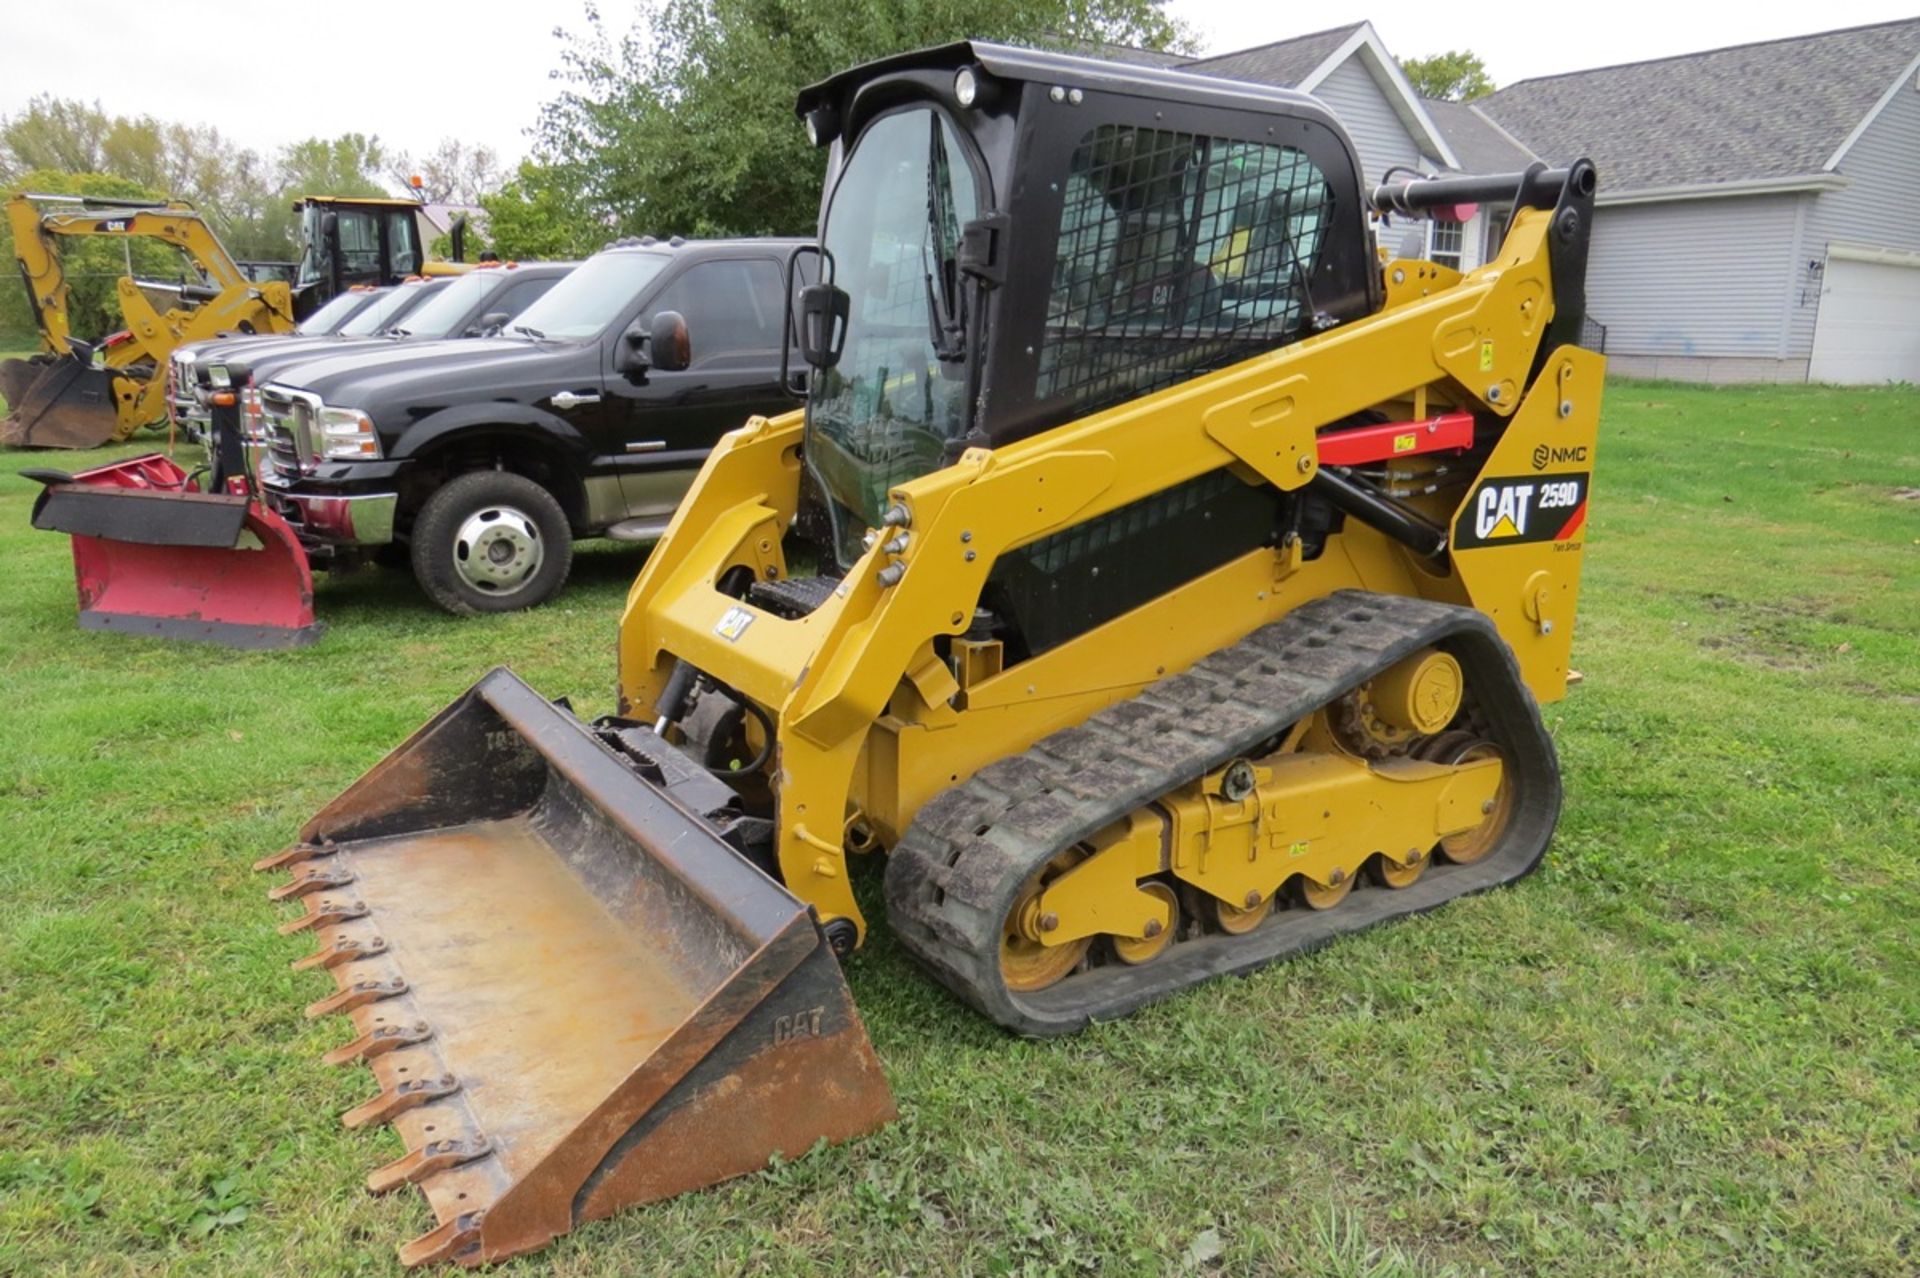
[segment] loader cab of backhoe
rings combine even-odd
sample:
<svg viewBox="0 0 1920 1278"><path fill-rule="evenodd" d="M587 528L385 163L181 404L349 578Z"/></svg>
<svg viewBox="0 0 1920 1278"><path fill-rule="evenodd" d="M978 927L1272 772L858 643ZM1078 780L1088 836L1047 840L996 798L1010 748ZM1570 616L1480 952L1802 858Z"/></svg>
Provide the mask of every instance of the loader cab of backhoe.
<svg viewBox="0 0 1920 1278"><path fill-rule="evenodd" d="M426 258L414 201L309 197L294 205L301 218L301 248L294 282L296 311L302 319L329 300L356 286L377 287L390 285L422 271Z"/></svg>
<svg viewBox="0 0 1920 1278"><path fill-rule="evenodd" d="M1324 105L1292 91L1103 64L1098 61L969 41L868 64L804 91L797 107L813 143L831 148L820 226L821 281L800 294L801 355L814 367L805 453L834 516L836 555L843 567L859 555L865 530L881 526L892 487L952 463L967 447L995 447L1370 314L1382 300L1353 146Z"/></svg>

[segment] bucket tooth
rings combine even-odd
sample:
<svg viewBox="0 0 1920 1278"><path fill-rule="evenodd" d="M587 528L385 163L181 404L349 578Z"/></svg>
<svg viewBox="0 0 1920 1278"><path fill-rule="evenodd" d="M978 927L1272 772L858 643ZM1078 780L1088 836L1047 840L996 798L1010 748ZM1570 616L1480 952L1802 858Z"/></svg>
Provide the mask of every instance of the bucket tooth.
<svg viewBox="0 0 1920 1278"><path fill-rule="evenodd" d="M331 969L343 963L382 954L387 948L384 939L376 936L364 941L346 937L338 938L323 948L290 963L291 970L302 971L317 968Z"/></svg>
<svg viewBox="0 0 1920 1278"><path fill-rule="evenodd" d="M483 1212L471 1212L460 1215L401 1247L399 1257L403 1265L411 1267L453 1260L463 1263L472 1263L462 1254L470 1250L478 1252Z"/></svg>
<svg viewBox="0 0 1920 1278"><path fill-rule="evenodd" d="M450 1074L431 1079L416 1079L402 1082L345 1113L342 1120L345 1126L352 1129L391 1122L396 1116L418 1106L450 1095L459 1090L459 1081Z"/></svg>
<svg viewBox="0 0 1920 1278"><path fill-rule="evenodd" d="M404 979L392 978L381 980L364 980L351 983L330 996L309 1004L305 1013L309 1019L346 1012L373 1002L395 997L406 992L408 987Z"/></svg>
<svg viewBox="0 0 1920 1278"><path fill-rule="evenodd" d="M374 1193L384 1193L408 1184L417 1183L438 1172L468 1163L492 1153L491 1143L484 1137L437 1139L368 1175L367 1182L369 1190Z"/></svg>
<svg viewBox="0 0 1920 1278"><path fill-rule="evenodd" d="M323 840L319 843L297 843L280 852L261 858L254 863L252 868L258 872L266 872L307 861L334 855L338 848Z"/></svg>
<svg viewBox="0 0 1920 1278"><path fill-rule="evenodd" d="M327 1065L343 1065L361 1061L369 1061L396 1049L424 1042L433 1035L426 1021L418 1021L408 1025L388 1025L378 1027L347 1044L326 1053L321 1060Z"/></svg>
<svg viewBox="0 0 1920 1278"><path fill-rule="evenodd" d="M368 912L366 905L360 901L321 900L308 900L308 913L280 925L277 930L284 935L291 935L306 930L365 917Z"/></svg>
<svg viewBox="0 0 1920 1278"><path fill-rule="evenodd" d="M294 877L288 882L269 889L267 896L270 901L279 901L299 898L326 889L346 886L354 881L352 873L344 868L334 867L313 867L295 873Z"/></svg>

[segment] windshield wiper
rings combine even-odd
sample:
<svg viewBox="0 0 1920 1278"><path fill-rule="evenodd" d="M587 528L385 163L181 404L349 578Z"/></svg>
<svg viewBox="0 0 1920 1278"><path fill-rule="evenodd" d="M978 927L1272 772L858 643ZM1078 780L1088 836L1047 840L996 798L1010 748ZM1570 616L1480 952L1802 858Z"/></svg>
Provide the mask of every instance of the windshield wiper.
<svg viewBox="0 0 1920 1278"><path fill-rule="evenodd" d="M406 338L413 335L410 329L395 327L387 330L385 335L391 338Z"/></svg>
<svg viewBox="0 0 1920 1278"><path fill-rule="evenodd" d="M524 324L515 324L510 327L515 331L524 333L536 340L545 340L547 336L544 332Z"/></svg>
<svg viewBox="0 0 1920 1278"><path fill-rule="evenodd" d="M939 117L929 112L931 133L928 172L928 229L931 234L936 262L929 270L925 243L922 247L930 341L937 359L950 364L965 359L965 323L959 307L953 259L946 254L953 239L947 203L951 193L950 164Z"/></svg>

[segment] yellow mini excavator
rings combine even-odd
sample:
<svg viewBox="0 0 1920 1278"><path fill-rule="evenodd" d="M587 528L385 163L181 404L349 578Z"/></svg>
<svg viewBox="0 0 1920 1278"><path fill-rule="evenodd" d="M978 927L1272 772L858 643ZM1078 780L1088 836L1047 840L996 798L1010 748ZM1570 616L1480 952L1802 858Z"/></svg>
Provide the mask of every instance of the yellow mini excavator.
<svg viewBox="0 0 1920 1278"><path fill-rule="evenodd" d="M18 265L41 338L43 353L33 359L0 362L0 393L10 412L0 427L0 444L30 447L86 448L129 437L136 429L166 417L164 371L171 351L182 342L228 332L290 331L295 322L291 291L286 283L255 283L241 271L205 220L188 204L97 200L93 198L20 194L7 201L6 212ZM158 284L123 275L115 285L126 331L105 341L84 341L71 332L68 283L59 244L67 238L100 236L157 241L179 249L202 282ZM162 312L148 299L148 290L171 290L179 301Z"/></svg>
<svg viewBox="0 0 1920 1278"><path fill-rule="evenodd" d="M85 448L123 439L166 418L165 370L176 346L227 333L284 333L330 298L352 286L392 284L415 274L454 274L470 269L464 264L427 261L418 222L418 199L308 196L297 202L303 248L292 281L256 281L230 256L207 221L185 202L141 202L58 195L20 194L5 207L17 261L41 337L42 353L29 360L0 360L0 394L10 413L0 425L0 445L46 448ZM60 247L67 238L103 236L156 241L179 249L201 281L174 284L121 277L115 286L125 330L102 340L82 340L71 332L68 283ZM172 292L178 303L160 312L147 297L153 291Z"/></svg>
<svg viewBox="0 0 1920 1278"><path fill-rule="evenodd" d="M309 822L293 846L261 863L293 872L271 896L299 903L283 930L314 932L331 991L308 1010L349 1014L357 1035L329 1058L369 1066L379 1091L345 1121L393 1125L406 1151L369 1185L420 1187L439 1222L401 1257L478 1264L536 1248L587 1219L736 1175L887 1122L892 1101L839 969L873 925L852 885L861 863L884 859L885 923L935 979L1012 1032L1053 1036L1527 874L1545 852L1562 799L1557 763L1537 707L1565 691L1604 362L1577 345L1596 178L1591 164L1365 188L1350 140L1322 103L1296 92L974 42L905 54L847 72L803 92L798 113L829 159L814 273L792 302L796 346L812 381L805 413L749 421L723 439L632 588L620 623L618 714L589 724L496 669ZM1375 256L1372 222L1470 202L1511 208L1499 252L1473 272ZM702 338L669 311L631 338L637 360Z"/></svg>

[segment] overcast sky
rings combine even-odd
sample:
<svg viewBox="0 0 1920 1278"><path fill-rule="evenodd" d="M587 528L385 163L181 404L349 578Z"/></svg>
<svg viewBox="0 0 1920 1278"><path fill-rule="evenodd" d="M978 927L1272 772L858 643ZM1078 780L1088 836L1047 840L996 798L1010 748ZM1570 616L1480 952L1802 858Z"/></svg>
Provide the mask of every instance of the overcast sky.
<svg viewBox="0 0 1920 1278"><path fill-rule="evenodd" d="M36 0L0 0L0 115L16 112L39 92L98 101L111 112L217 125L236 140L266 152L295 139L353 131L377 134L390 148L422 153L446 135L490 146L511 162L526 150L525 131L552 93L561 48L554 27L580 27L580 0L471 0L455 5L297 5L261 0L194 0L71 11ZM1920 0L1831 0L1815 5L1752 1L1721 6L1674 0L1610 0L1597 4L1459 4L1332 0L1292 7L1247 0L1171 0L1171 11L1192 23L1210 52L1225 52L1370 18L1390 51L1407 58L1460 47L1479 52L1497 82L1914 16ZM603 0L609 16L627 12L624 0Z"/></svg>

